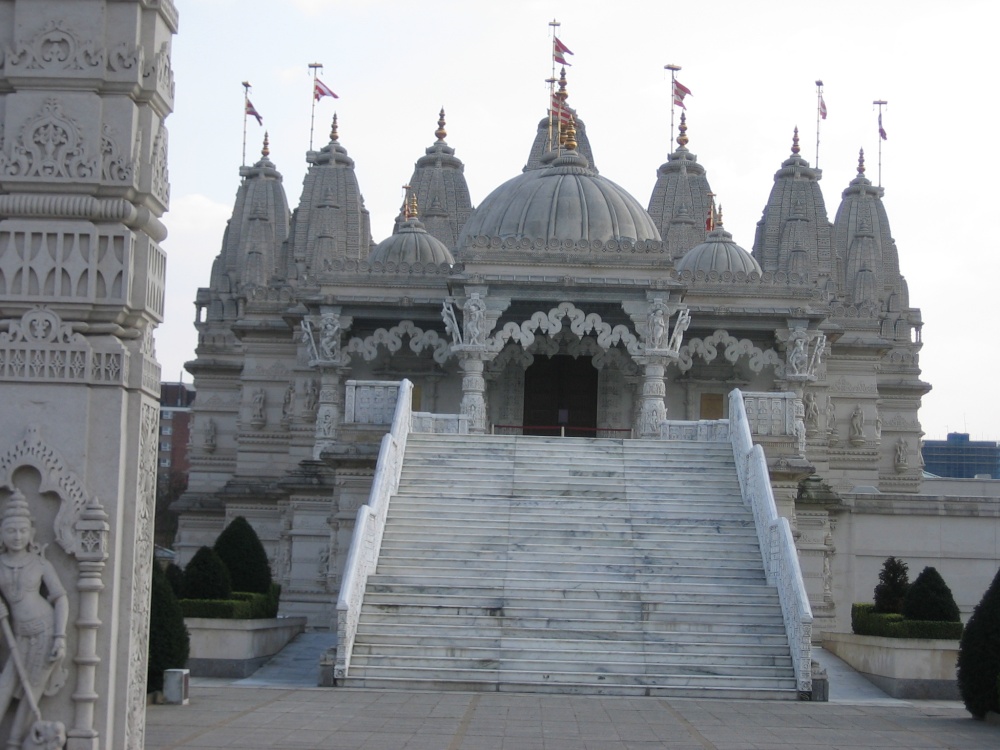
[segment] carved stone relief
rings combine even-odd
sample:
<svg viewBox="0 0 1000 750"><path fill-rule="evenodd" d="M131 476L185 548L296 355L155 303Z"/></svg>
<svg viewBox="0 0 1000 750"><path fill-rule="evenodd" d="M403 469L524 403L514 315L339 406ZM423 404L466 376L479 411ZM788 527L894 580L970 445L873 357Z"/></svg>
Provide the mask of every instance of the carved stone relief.
<svg viewBox="0 0 1000 750"><path fill-rule="evenodd" d="M9 72L26 71L40 71L46 73L63 73L77 71L91 71L98 74L103 68L106 56L106 51L97 49L93 42L80 42L78 35L60 20L51 20L30 41L20 42L13 48L8 48L5 63Z"/></svg>
<svg viewBox="0 0 1000 750"><path fill-rule="evenodd" d="M9 178L39 178L46 181L59 180L90 180L98 175L98 157L87 152L80 126L71 118L64 114L60 100L50 96L44 102L38 114L26 122L11 147L9 155L0 151L0 174Z"/></svg>

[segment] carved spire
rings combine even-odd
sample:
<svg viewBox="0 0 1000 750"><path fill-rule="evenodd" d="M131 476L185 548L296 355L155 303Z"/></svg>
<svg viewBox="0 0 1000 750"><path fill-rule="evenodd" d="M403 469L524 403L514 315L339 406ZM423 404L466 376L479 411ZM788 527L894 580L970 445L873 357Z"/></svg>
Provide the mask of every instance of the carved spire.
<svg viewBox="0 0 1000 750"><path fill-rule="evenodd" d="M864 158L864 152L862 147L859 151L859 155L857 171L858 175L863 175L865 171Z"/></svg>
<svg viewBox="0 0 1000 750"><path fill-rule="evenodd" d="M797 156L800 152L799 139L799 131L796 125L793 132L793 136L791 152L792 154Z"/></svg>
<svg viewBox="0 0 1000 750"><path fill-rule="evenodd" d="M444 142L447 135L445 128L445 109L442 107L439 113L439 118L437 122L439 128L434 132L438 142Z"/></svg>
<svg viewBox="0 0 1000 750"><path fill-rule="evenodd" d="M680 119L680 124L678 128L679 133L676 140L680 148L686 148L689 141L687 134L686 113L682 111Z"/></svg>
<svg viewBox="0 0 1000 750"><path fill-rule="evenodd" d="M269 148L269 136L268 131L265 131L261 153L261 154L264 159L268 158L270 153Z"/></svg>
<svg viewBox="0 0 1000 750"><path fill-rule="evenodd" d="M332 142L336 142L339 140L338 127L338 118L336 113L334 113L331 126L330 139Z"/></svg>

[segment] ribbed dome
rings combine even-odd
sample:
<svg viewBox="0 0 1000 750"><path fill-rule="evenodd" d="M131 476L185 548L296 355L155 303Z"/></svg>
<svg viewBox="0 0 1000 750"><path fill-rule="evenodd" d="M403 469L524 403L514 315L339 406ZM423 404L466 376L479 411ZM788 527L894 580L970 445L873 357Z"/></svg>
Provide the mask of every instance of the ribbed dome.
<svg viewBox="0 0 1000 750"><path fill-rule="evenodd" d="M463 228L459 241L459 249L466 247L477 237L526 240L535 242L572 241L606 242L627 240L631 242L652 241L659 243L660 236L650 216L635 199L619 186L593 171L585 158L574 150L557 155L553 152L546 156L548 167L529 170L503 184L486 197Z"/></svg>
<svg viewBox="0 0 1000 750"><path fill-rule="evenodd" d="M378 244L369 257L369 263L410 263L454 264L454 258L446 245L426 231L422 223L415 218L410 218L400 224L397 232Z"/></svg>
<svg viewBox="0 0 1000 750"><path fill-rule="evenodd" d="M742 272L748 275L754 273L761 275L761 267L751 255L732 240L732 235L720 227L709 232L707 240L691 249L676 262L677 271L735 273Z"/></svg>

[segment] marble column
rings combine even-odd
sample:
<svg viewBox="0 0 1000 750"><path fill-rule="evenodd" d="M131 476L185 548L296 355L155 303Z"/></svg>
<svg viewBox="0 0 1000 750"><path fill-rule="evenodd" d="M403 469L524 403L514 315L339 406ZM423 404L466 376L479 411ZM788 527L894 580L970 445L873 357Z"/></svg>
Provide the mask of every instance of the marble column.
<svg viewBox="0 0 1000 750"><path fill-rule="evenodd" d="M666 389L665 384L665 369L672 356L666 352L660 353L649 353L636 358L636 362L642 366L643 372L642 390L638 424L636 428L639 437L648 438L659 437L661 423L666 420L667 411L665 404Z"/></svg>
<svg viewBox="0 0 1000 750"><path fill-rule="evenodd" d="M485 394L484 363L487 357L486 347L476 346L458 346L453 348L458 356L460 365L463 373L462 388L463 394L461 404L461 413L469 418L469 432L475 434L482 434L486 432L487 423Z"/></svg>

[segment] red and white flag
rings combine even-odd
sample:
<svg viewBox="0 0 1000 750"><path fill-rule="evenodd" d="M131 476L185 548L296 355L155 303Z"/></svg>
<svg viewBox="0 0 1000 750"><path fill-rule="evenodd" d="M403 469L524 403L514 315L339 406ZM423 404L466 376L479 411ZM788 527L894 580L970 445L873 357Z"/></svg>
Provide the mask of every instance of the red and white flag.
<svg viewBox="0 0 1000 750"><path fill-rule="evenodd" d="M326 96L329 96L335 99L339 98L337 94L332 91L329 87L317 78L314 81L314 99L317 101Z"/></svg>
<svg viewBox="0 0 1000 750"><path fill-rule="evenodd" d="M673 81L673 104L682 108L687 109L683 101L685 96L690 95L692 91L675 79Z"/></svg>
<svg viewBox="0 0 1000 750"><path fill-rule="evenodd" d="M568 122L576 115L576 111L570 107L555 93L553 93L551 99L550 112L564 122Z"/></svg>
<svg viewBox="0 0 1000 750"><path fill-rule="evenodd" d="M572 55L574 54L566 45L561 42L558 37L553 37L553 60L557 63L567 66L572 66L565 58L565 55Z"/></svg>
<svg viewBox="0 0 1000 750"><path fill-rule="evenodd" d="M885 130L882 124L882 116L881 111L878 116L878 127L880 138L883 140L887 140L887 135Z"/></svg>
<svg viewBox="0 0 1000 750"><path fill-rule="evenodd" d="M247 97L245 105L245 115L252 116L257 120L258 124L262 126L262 117Z"/></svg>
<svg viewBox="0 0 1000 750"><path fill-rule="evenodd" d="M824 99L821 94L819 97L819 112L820 116L823 120L827 119L827 107Z"/></svg>

